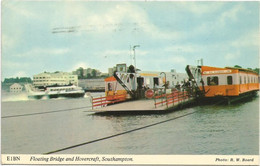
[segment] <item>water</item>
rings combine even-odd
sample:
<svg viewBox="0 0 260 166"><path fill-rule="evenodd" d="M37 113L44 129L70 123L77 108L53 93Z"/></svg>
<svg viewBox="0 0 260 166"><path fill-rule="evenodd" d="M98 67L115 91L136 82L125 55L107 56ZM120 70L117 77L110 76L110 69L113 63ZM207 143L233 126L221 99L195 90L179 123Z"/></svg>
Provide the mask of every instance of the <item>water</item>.
<svg viewBox="0 0 260 166"><path fill-rule="evenodd" d="M92 109L89 97L74 99L55 99L29 100L22 95L15 98L3 94L2 99L2 144L1 148L3 154L41 154L90 141L127 131L190 113L194 112L193 114L147 128L90 144L85 145L59 152L56 154L162 154L201 154L242 155L246 154L251 155L255 155L259 154L259 99L258 97L250 101L228 106L199 106L161 115L135 115L113 116L104 116L94 115L86 110ZM93 93L91 94L99 97L102 93Z"/></svg>

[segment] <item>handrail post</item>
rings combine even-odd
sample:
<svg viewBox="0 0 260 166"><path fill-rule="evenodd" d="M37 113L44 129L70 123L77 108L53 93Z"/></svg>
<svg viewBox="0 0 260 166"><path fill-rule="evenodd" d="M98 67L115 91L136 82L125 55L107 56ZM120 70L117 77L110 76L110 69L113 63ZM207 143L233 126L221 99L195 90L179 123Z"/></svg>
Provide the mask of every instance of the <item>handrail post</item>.
<svg viewBox="0 0 260 166"><path fill-rule="evenodd" d="M103 106L102 103L103 105L103 100L102 96L100 96L101 102L101 107L103 107Z"/></svg>
<svg viewBox="0 0 260 166"><path fill-rule="evenodd" d="M185 102L184 92L184 88L183 91L183 95L182 93L183 102Z"/></svg>
<svg viewBox="0 0 260 166"><path fill-rule="evenodd" d="M173 105L174 107L174 92L172 92L172 97Z"/></svg>
<svg viewBox="0 0 260 166"><path fill-rule="evenodd" d="M163 93L161 97L161 103L163 107Z"/></svg>
<svg viewBox="0 0 260 166"><path fill-rule="evenodd" d="M93 111L93 97L91 96L92 109Z"/></svg>
<svg viewBox="0 0 260 166"><path fill-rule="evenodd" d="M156 96L154 96L154 103L156 109Z"/></svg>
<svg viewBox="0 0 260 166"><path fill-rule="evenodd" d="M179 90L177 94L178 98L178 105L180 100L179 92Z"/></svg>
<svg viewBox="0 0 260 166"><path fill-rule="evenodd" d="M166 92L165 94L166 100L166 105L168 109L168 100Z"/></svg>

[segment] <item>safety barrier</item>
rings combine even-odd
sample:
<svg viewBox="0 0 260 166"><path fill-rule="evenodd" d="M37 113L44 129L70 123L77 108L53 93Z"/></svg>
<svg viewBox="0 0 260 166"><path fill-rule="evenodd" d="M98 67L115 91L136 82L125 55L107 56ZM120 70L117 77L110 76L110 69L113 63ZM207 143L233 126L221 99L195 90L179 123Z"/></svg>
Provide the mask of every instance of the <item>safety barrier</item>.
<svg viewBox="0 0 260 166"><path fill-rule="evenodd" d="M186 91L173 91L172 93L168 94L162 94L154 97L154 104L156 109L158 107L156 106L162 105L160 106L166 105L167 107L167 108L172 104L173 107L174 105L184 101L190 98L191 97L189 93Z"/></svg>
<svg viewBox="0 0 260 166"><path fill-rule="evenodd" d="M93 98L92 96L92 109L94 109L96 107L104 107L108 105L108 104L112 104L124 101L126 100L126 94L121 94L123 95L116 95L104 97L99 97Z"/></svg>

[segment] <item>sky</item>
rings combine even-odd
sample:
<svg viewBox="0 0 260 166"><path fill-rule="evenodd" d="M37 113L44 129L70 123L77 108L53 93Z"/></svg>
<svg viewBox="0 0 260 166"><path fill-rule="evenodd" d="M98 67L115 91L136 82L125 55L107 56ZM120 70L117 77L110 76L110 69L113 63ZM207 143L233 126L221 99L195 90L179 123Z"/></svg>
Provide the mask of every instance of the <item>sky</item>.
<svg viewBox="0 0 260 166"><path fill-rule="evenodd" d="M138 1L134 2L126 1L122 2L116 1L112 2L98 1L24 1L2 0L1 31L2 44L1 55L1 78L20 77L31 77L44 71L51 72L59 71L70 72L80 67L97 69L108 74L108 69L120 63L125 63L129 66L136 63L137 68L146 71L169 71L174 68L179 72L185 72L186 65L197 65L197 60L203 58L203 65L221 67L239 65L245 68L254 68L259 67L259 2L180 2L168 1L160 2ZM133 45L140 45L135 50L136 61L134 61Z"/></svg>

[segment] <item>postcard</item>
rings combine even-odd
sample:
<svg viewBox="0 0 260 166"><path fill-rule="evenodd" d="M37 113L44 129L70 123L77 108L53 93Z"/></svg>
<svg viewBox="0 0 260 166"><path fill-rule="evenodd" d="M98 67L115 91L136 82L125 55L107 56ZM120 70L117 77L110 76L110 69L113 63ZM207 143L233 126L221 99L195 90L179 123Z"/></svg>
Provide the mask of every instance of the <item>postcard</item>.
<svg viewBox="0 0 260 166"><path fill-rule="evenodd" d="M34 1L2 0L1 55L1 163L11 165L31 164L36 165L78 165L82 164L89 165L259 165L259 2L225 1L86 1L61 0L53 1Z"/></svg>

